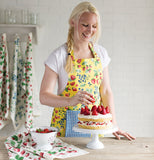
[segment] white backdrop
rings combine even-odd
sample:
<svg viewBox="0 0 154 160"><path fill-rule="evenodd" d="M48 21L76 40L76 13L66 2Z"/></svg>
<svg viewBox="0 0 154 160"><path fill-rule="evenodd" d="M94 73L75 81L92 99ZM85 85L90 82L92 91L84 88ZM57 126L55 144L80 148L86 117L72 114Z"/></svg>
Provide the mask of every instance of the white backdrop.
<svg viewBox="0 0 154 160"><path fill-rule="evenodd" d="M154 0L90 0L98 9L102 17L101 21L102 23L102 35L99 42L102 45L107 49L108 53L111 58L111 62L109 66L110 78L112 88L114 95L117 121L121 129L128 131L137 137L150 137L154 136L154 129L153 125L154 121L154 66L153 62L154 58L154 16ZM39 12L40 16L40 21L39 44L34 46L34 58L35 72L38 90L44 73L44 61L52 51L54 49L66 41L68 28L68 19L73 7L82 0L71 1L73 0L21 0L0 0L1 8L27 8ZM50 125L52 108L47 106L37 105L41 115L35 118L35 125ZM13 130L11 124L0 131L1 136L12 134ZM37 96L40 93L36 93Z"/></svg>

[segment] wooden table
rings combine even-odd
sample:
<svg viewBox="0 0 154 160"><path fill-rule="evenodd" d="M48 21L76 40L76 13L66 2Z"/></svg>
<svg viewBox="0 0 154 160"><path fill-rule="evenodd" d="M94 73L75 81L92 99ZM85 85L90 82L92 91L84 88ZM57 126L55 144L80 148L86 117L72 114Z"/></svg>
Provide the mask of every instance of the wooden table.
<svg viewBox="0 0 154 160"><path fill-rule="evenodd" d="M75 145L76 146L89 152L89 154L84 155L71 158L66 158L65 160L111 160L154 160L154 137L152 138L138 138L134 141L129 141L124 139L118 140L117 140L114 138L100 138L100 141L102 141L105 147L104 149L93 150L91 149L86 148L86 144L92 139L90 138L64 138L64 137L60 139L66 142L66 143ZM6 138L2 138L1 136L0 141L0 160L9 160L6 148L5 147L4 142Z"/></svg>

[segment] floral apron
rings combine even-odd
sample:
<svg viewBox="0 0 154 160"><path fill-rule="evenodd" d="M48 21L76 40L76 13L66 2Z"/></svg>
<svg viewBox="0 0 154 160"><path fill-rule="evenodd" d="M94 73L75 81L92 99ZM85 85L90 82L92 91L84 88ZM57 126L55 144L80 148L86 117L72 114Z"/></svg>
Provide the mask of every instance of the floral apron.
<svg viewBox="0 0 154 160"><path fill-rule="evenodd" d="M97 54L94 50L91 44L89 44L90 49L93 54L94 58L84 59L75 59L73 51L71 52L71 56L73 64L73 68L71 72L68 75L68 81L66 87L60 96L69 97L71 97L75 96L78 91L86 91L92 94L95 99L95 105L99 105L100 103L100 93L99 91L101 82L103 78L102 70L102 65L100 59ZM65 136L66 118L66 114L67 110L79 111L84 105L82 104L78 104L75 106L71 106L55 108L54 109L52 117L51 126L55 127L59 129L58 136ZM90 104L88 107L91 109L93 104Z"/></svg>

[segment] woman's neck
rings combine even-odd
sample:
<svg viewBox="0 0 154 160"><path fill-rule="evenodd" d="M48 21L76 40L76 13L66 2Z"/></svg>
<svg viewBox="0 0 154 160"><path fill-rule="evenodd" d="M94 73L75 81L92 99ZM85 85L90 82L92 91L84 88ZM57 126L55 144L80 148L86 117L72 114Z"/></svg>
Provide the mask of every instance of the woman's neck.
<svg viewBox="0 0 154 160"><path fill-rule="evenodd" d="M89 47L89 43L85 42L86 43L75 43L73 47L73 51L74 51L75 58L79 58L77 59L82 58L80 59L85 58L93 58L93 53L91 53L91 51Z"/></svg>

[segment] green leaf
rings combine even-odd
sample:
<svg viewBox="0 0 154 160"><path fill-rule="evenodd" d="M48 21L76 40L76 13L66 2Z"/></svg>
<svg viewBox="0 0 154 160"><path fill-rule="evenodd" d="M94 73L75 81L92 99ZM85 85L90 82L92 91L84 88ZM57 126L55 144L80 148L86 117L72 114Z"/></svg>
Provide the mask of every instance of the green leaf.
<svg viewBox="0 0 154 160"><path fill-rule="evenodd" d="M11 145L14 146L15 144L15 142L11 140Z"/></svg>
<svg viewBox="0 0 154 160"><path fill-rule="evenodd" d="M56 154L58 152L54 151L54 152L49 151L48 153L51 154Z"/></svg>
<svg viewBox="0 0 154 160"><path fill-rule="evenodd" d="M16 155L15 158L16 159L18 160L19 159L19 155Z"/></svg>
<svg viewBox="0 0 154 160"><path fill-rule="evenodd" d="M31 96L27 99L30 100L32 99L32 96Z"/></svg>

